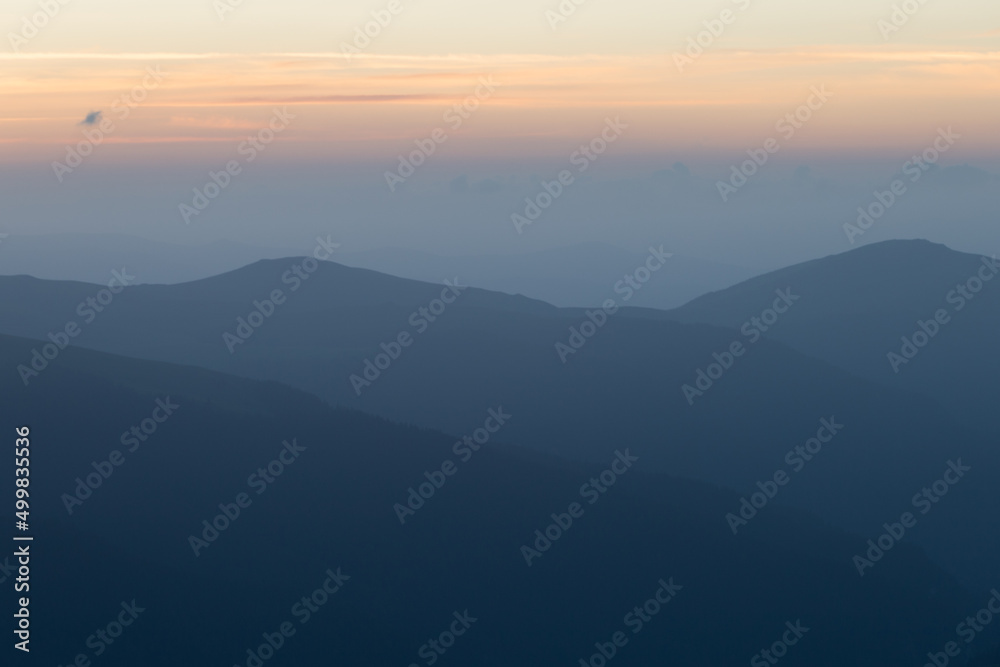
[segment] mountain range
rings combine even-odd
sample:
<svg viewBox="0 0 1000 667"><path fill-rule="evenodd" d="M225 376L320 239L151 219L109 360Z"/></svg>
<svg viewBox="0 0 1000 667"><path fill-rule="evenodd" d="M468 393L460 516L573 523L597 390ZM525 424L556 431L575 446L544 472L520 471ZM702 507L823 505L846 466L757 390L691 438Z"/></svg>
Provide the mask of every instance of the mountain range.
<svg viewBox="0 0 1000 667"><path fill-rule="evenodd" d="M623 273L632 270L646 259L642 254L603 244L581 244L518 254L465 256L452 256L394 248L355 250L328 233L318 238L336 247L336 261L347 266L365 268L409 279L436 282L444 275L460 275L465 282L488 290L512 294L521 294L561 306L584 306L601 301ZM0 248L0 275L31 275L39 278L101 283L112 266L134 269L138 284L174 284L193 281L235 270L262 259L278 259L307 252L317 241L309 238L301 248L269 248L230 241L218 241L202 245L186 245L153 241L121 234L9 235ZM674 253L671 260L657 280L635 298L634 304L654 308L673 308L707 292L728 287L759 273L755 270Z"/></svg>
<svg viewBox="0 0 1000 667"><path fill-rule="evenodd" d="M808 665L886 665L911 661L949 640L950 626L978 601L911 545L898 546L892 564L860 579L849 561L857 540L803 513L774 507L758 519L754 532L736 540L718 519L738 502L735 492L642 470L643 457L593 504L579 493L580 483L600 475L618 455L610 451L605 465L589 465L545 456L495 441L466 463L453 455L454 438L325 405L318 399L274 383L241 379L197 368L142 361L71 348L29 388L8 373L0 381L0 396L9 411L32 429L36 569L46 574L35 587L37 659L65 663L81 653L110 664L255 664L253 656L278 654L274 664L316 664L333 656L342 664L426 664L443 646L430 643L450 629L466 635L445 640L449 660L472 665L569 664L615 650L617 664L640 665L669 656L674 664L735 663L755 655L795 627L801 640L794 659ZM449 459L458 466L404 523L395 508ZM120 642L107 642L85 618L122 619L123 609L134 615ZM37 342L2 336L0 354L5 368L17 363ZM124 447L130 428L152 415L165 418L140 445ZM628 641L616 648L612 639L619 631Z"/></svg>
<svg viewBox="0 0 1000 667"><path fill-rule="evenodd" d="M996 426L989 417L996 306L984 259L924 242L888 242L768 273L665 311L641 306L638 296L668 261L658 248L634 269L588 307L570 308L472 286L455 274L428 283L302 256L261 260L226 273L179 284L138 284L139 268L112 265L99 284L23 276L0 276L1 397L11 414L31 425L38 447L37 511L53 552L78 554L43 590L95 605L103 595L149 600L151 644L169 644L167 632L202 633L205 661L247 664L247 650L293 615L293 602L331 577L345 584L313 637L305 626L280 654L290 664L316 661L332 648L347 661L372 664L419 662L426 640L460 617L473 626L452 652L473 665L576 663L604 650L623 664L644 664L670 654L678 665L748 661L798 621L811 629L794 658L809 665L917 663L946 643L961 619L986 601L998 578ZM659 593L668 596L663 627L615 647L613 634L637 621L625 612ZM70 629L51 641L52 660L67 660L89 633L53 613L43 621ZM917 330L928 337L895 373L887 356ZM949 295L972 276L984 281L960 309ZM182 653L147 654L138 645L127 659L172 665ZM966 657L992 649L993 630ZM178 607L178 590L198 608Z"/></svg>

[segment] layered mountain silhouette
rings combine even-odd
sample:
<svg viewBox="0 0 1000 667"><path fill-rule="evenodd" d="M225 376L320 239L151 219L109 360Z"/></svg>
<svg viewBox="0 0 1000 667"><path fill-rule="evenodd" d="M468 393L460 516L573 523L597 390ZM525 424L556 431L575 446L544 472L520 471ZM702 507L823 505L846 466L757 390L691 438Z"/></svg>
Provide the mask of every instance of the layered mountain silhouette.
<svg viewBox="0 0 1000 667"><path fill-rule="evenodd" d="M505 444L506 431L457 469L402 523L395 507L453 455L456 438L329 406L298 390L191 367L144 361L69 347L26 388L14 373L0 375L0 399L9 413L31 426L36 571L43 572L32 594L38 660L68 665L81 652L110 665L255 664L253 655L269 655L268 664L421 665L438 650L428 644L450 629L464 632L444 642L449 662L472 665L573 664L614 648L616 664L734 664L748 660L796 627L795 664L875 666L916 663L951 639L953 624L979 602L911 545L898 545L888 561L861 579L850 561L862 537L842 533L813 516L774 506L755 520L754 529L736 540L720 518L738 504L737 493L644 470L645 453L592 505L581 499L580 485L604 470L619 451L641 452L624 441L607 442L607 460L596 466L543 455ZM576 500L586 507L528 567L523 550ZM0 365L11 370L40 342L0 335ZM110 643L96 638L93 618L122 619L133 621ZM671 600L644 617L633 611L657 597ZM616 648L608 642L620 630L628 641ZM134 425L146 436L133 449ZM279 636L284 623L294 634Z"/></svg>
<svg viewBox="0 0 1000 667"><path fill-rule="evenodd" d="M628 309L614 313L559 309L537 300L454 286L457 276L442 276L442 284L421 283L330 263L290 259L262 261L234 272L187 284L130 286L98 311L86 301L101 292L95 285L14 277L0 279L0 294L7 316L0 326L2 333L46 341L74 321L80 329L72 344L128 357L197 366L247 378L278 381L336 405L459 436L480 427L488 410L502 407L511 416L501 438L537 453L599 465L625 446L642 458L642 470L705 481L737 490L736 502L716 519L724 532L730 529L725 518L782 471L791 476L771 503L800 508L859 536L853 556L861 554L903 513L916 510L913 498L942 478L953 465L971 468L945 499L936 499L905 539L924 547L933 560L975 590L992 585L1000 574L994 557L1000 542L992 523L1000 497L992 481L1000 470L994 438L984 423L958 421L950 405L928 393L890 386L767 337L817 311L811 284L773 278L760 291L732 300L742 308L734 321L707 325L668 321L681 315ZM917 264L925 243L866 247L842 257L859 275ZM51 371L47 367L33 375L31 364L46 366L38 343L10 367L10 376L30 388ZM792 304L772 329L748 337L741 323L773 306L782 292ZM824 422L842 425L832 442L808 457L794 453L818 435ZM942 347L946 335L960 335L958 313L921 355ZM736 528L738 540L757 531L756 520ZM891 553L875 569L893 569ZM728 352L741 342L742 354ZM934 299L908 297L921 304ZM845 305L858 295L844 294ZM629 306L622 296L614 306Z"/></svg>

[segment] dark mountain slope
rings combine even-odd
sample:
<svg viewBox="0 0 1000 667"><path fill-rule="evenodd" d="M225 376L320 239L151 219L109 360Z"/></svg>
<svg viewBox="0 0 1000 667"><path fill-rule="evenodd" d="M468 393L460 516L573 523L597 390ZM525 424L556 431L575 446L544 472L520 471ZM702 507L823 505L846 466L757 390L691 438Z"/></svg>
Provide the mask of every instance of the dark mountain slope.
<svg viewBox="0 0 1000 667"><path fill-rule="evenodd" d="M766 302L775 289L791 286L802 300L767 333L768 337L866 378L890 386L918 391L932 397L973 427L999 432L994 415L1000 392L996 379L1000 373L1000 358L995 343L1000 327L1000 264L990 258L955 252L942 245L921 241L888 241L783 269L705 296L667 314L644 311L641 316L738 327L760 311L758 303ZM934 321L939 310L945 325ZM903 336L910 342L904 351ZM890 361L890 352L899 356Z"/></svg>
<svg viewBox="0 0 1000 667"><path fill-rule="evenodd" d="M477 619L442 660L473 666L576 663L621 630L629 634L615 664L732 664L746 660L781 637L787 622L801 621L809 630L787 659L790 664L876 666L914 662L946 640L972 600L915 549L903 544L877 569L860 579L850 561L860 538L843 535L809 516L773 507L756 520L754 531L735 539L719 518L737 502L735 494L704 485L632 469L580 516L529 569L518 549L580 496L579 485L604 467L567 462L492 443L459 469L403 526L392 507L452 454L453 438L322 405L312 397L275 385L225 377L202 370L118 358L72 348L27 389L12 373L0 376L0 399L10 420L31 425L34 573L35 658L65 665L82 652L106 665L247 664L247 649L258 647L286 621L297 631L266 664L396 665L422 662L421 646L448 628L457 612ZM179 407L69 516L60 497L120 449L120 434L151 415L157 399ZM196 558L188 540L243 491L253 499ZM98 659L86 640L133 601L145 611ZM654 596L662 580L682 586L670 603L633 635L624 615ZM275 458L290 440L306 448L257 496L246 477ZM292 607L339 569L350 579L303 623ZM0 336L0 366L11 368L36 342ZM607 443L608 464L621 443Z"/></svg>

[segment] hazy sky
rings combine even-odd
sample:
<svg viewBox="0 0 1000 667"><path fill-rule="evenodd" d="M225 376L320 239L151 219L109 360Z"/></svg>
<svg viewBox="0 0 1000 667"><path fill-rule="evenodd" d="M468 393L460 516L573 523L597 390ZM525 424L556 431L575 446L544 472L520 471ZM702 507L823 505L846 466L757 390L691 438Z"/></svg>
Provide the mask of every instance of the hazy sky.
<svg viewBox="0 0 1000 667"><path fill-rule="evenodd" d="M400 0L401 10L391 28L379 38L378 52L411 55L454 53L544 53L569 55L581 53L664 53L673 49L704 21L730 7L742 15L726 39L727 46L741 48L767 48L816 44L841 45L883 45L876 20L890 16L893 0L851 0L829 3L765 0L665 3L654 0L585 0L572 17L553 32L544 13L559 6L559 0L480 0L472 4L445 0ZM388 0L357 2L233 0L234 9L221 20L214 0L176 0L170 3L127 0L64 0L65 7L31 46L34 52L89 51L116 53L133 51L254 53L265 51L329 52L369 18L369 13L388 6ZM992 0L925 1L911 22L892 41L932 48L990 49L990 32L1000 28L1000 11ZM20 17L38 10L38 0L7 0L2 18L8 26L17 27Z"/></svg>
<svg viewBox="0 0 1000 667"><path fill-rule="evenodd" d="M842 222L949 126L961 137L938 161L966 191L950 202L952 244L991 244L997 209L995 174L1000 174L1000 5L994 0L929 0L893 25L893 2L850 0L834 3L752 0L687 3L587 0L569 16L558 15L560 2L523 0L355 2L183 0L167 3L114 0L67 0L54 16L38 18L38 1L7 0L0 15L5 40L0 49L0 189L15 215L0 225L13 232L121 231L174 241L232 237L276 245L293 229L305 233L331 223L361 246L405 244L451 252L522 249L590 240L641 246L655 232L706 255L757 240L760 254L802 254L833 244ZM628 127L579 180L591 183L568 192L529 233L517 234L510 219L541 184L569 167L575 150L599 137L609 117ZM244 167L228 189L189 225L177 208L232 159ZM771 137L781 147L740 192L722 202L718 183ZM447 138L406 183L390 191L384 175L438 127ZM263 130L282 107L290 119L250 165L241 142ZM53 165L104 120L100 144L70 174ZM354 40L374 12L386 23L368 45ZM454 103L487 90L474 111L447 114ZM732 231L729 241L712 246L716 224ZM912 210L914 231L928 207ZM779 253L772 246L775 233L787 244ZM353 44L358 53L346 58L343 44ZM799 109L799 121L778 122Z"/></svg>

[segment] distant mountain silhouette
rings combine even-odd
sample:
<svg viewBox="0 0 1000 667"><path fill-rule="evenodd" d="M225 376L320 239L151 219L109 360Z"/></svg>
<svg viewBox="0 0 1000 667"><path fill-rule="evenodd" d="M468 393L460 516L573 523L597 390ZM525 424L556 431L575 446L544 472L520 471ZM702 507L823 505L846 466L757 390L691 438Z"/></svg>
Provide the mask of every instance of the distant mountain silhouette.
<svg viewBox="0 0 1000 667"><path fill-rule="evenodd" d="M502 405L514 417L502 432L505 440L539 452L598 464L623 445L641 453L644 470L699 479L749 493L788 465L788 453L815 435L822 419L834 419L846 428L774 501L808 510L844 528L873 539L911 505L912 496L941 477L949 462L960 458L975 470L909 537L970 587L992 585L1000 571L995 557L1000 541L990 522L1000 502L993 480L1000 469L994 438L961 426L930 398L872 383L763 338L758 343L732 329L613 314L563 364L557 346L571 344L571 329L582 329L587 316L527 299L468 288L432 322L419 312L451 289L323 262L304 281L292 270L302 259L262 261L234 272L184 285L129 287L87 325L77 313L78 304L98 292L94 285L52 282L23 277L0 279L0 294L7 317L0 325L4 333L44 340L72 320L81 320L81 332L72 343L125 356L199 366L245 377L279 381L340 405L403 422L459 435L480 426L486 410ZM245 318L276 289L284 290L283 301L256 329L246 324L246 342L232 343L239 318ZM700 397L683 389L707 385L707 374L736 339L747 349ZM809 301L803 296L784 317L789 322ZM754 303L758 313L776 299L770 296ZM397 344L401 332L409 335L409 347ZM30 364L30 353L9 371ZM799 288L792 284L773 283L773 289Z"/></svg>
<svg viewBox="0 0 1000 667"><path fill-rule="evenodd" d="M1000 324L1000 260L952 251L945 246L922 241L887 241L766 274L719 292L705 295L665 316L678 321L737 327L759 309L776 287L792 286L802 298L793 310L765 336L878 383L920 392L937 400L967 423L979 429L1000 432L994 413L1000 397L1000 356L995 349ZM938 311L944 311L946 324L934 322ZM645 312L647 316L659 318L664 314Z"/></svg>
<svg viewBox="0 0 1000 667"><path fill-rule="evenodd" d="M28 275L48 279L102 283L108 280L111 267L120 268L124 265L136 272L137 281L146 284L168 284L191 281L239 268L263 258L273 258L292 254L287 250L272 250L231 241L221 241L200 245L184 245L159 242L122 234L98 234L63 233L44 235L12 235L4 241L4 252L0 257L0 275Z"/></svg>
<svg viewBox="0 0 1000 667"><path fill-rule="evenodd" d="M615 657L615 665L742 663L781 637L789 622L809 629L794 649L796 663L824 666L909 664L950 639L952 626L979 599L964 592L911 545L896 546L891 560L860 579L850 561L863 537L841 534L814 517L774 506L756 520L753 531L734 539L720 518L739 502L735 493L634 468L583 513L529 568L519 548L580 497L580 484L601 471L628 442L608 441L605 465L583 465L492 442L450 477L403 526L393 508L453 454L456 437L400 425L333 407L296 390L195 368L140 361L70 347L27 388L13 373L0 374L0 397L6 413L31 426L33 516L38 537L32 598L38 660L66 664L95 632L94 617L114 620L132 601L144 611L100 661L107 665L247 664L247 650L263 645L287 621L296 629L269 664L401 665L418 662L418 650L466 612L476 620L446 656L455 665L573 664L594 654L620 630L629 637ZM117 468L106 462L123 448L123 433L152 414L159 401L173 411ZM250 489L247 475L276 459L288 440L303 448L259 495ZM242 491L252 499L196 557L189 538L232 506ZM663 590L660 582L683 588L634 635L625 615ZM0 366L11 370L39 343L0 335ZM331 578L349 576L303 623L302 599ZM102 469L108 474L69 516L64 496Z"/></svg>
<svg viewBox="0 0 1000 667"><path fill-rule="evenodd" d="M625 274L630 274L645 263L646 255L599 244L580 244L571 246L515 255L489 255L462 257L448 257L402 250L380 250L341 254L337 261L349 266L370 269L405 278L434 282L446 275L460 275L467 284L493 291L524 295L564 307L593 307L614 296L613 287ZM734 285L760 272L752 269L699 259L675 253L667 264L631 301L633 305L654 308L671 308L679 306L702 294Z"/></svg>
<svg viewBox="0 0 1000 667"><path fill-rule="evenodd" d="M524 295L562 306L597 306L610 295L612 285L646 261L644 255L601 244L580 244L548 250L506 255L441 256L417 251L391 248L361 251L343 247L336 249L336 261L352 267L371 269L404 278L436 282L450 275L460 275L464 283L489 290ZM263 259L273 259L303 253L307 248L266 248L228 241L199 245L170 244L119 234L63 234L29 236L13 235L5 240L5 251L0 259L0 275L29 275L45 279L105 283L110 267L125 265L134 271L139 284L174 284L198 280L231 271ZM754 270L675 254L656 280L634 298L634 305L658 308L675 308L706 292L731 286L758 273Z"/></svg>

